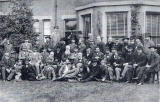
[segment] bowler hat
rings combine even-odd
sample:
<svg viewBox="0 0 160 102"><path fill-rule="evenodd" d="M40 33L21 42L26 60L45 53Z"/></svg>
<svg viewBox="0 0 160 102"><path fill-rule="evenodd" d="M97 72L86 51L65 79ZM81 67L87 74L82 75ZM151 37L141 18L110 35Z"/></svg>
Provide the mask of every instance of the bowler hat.
<svg viewBox="0 0 160 102"><path fill-rule="evenodd" d="M156 49L156 46L151 46L148 48L152 48Z"/></svg>
<svg viewBox="0 0 160 102"><path fill-rule="evenodd" d="M129 37L125 36L122 40L129 40Z"/></svg>

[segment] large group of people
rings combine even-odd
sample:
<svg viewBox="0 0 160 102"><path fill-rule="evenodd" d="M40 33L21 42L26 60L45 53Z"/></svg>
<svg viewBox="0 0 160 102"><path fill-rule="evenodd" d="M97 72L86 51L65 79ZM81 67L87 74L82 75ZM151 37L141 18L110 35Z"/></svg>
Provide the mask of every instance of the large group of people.
<svg viewBox="0 0 160 102"><path fill-rule="evenodd" d="M155 78L155 74L160 70L159 66L160 58L157 52L156 47L152 40L150 40L150 37L146 37L144 41L138 38L131 38L125 37L121 39L117 39L113 40L113 38L109 36L107 43L102 42L101 37L97 35L96 39L89 38L85 41L84 38L79 38L77 42L74 38L68 43L62 40L57 43L55 47L51 46L50 48L48 41L41 49L33 48L29 40L25 40L21 45L19 49L19 53L17 54L13 53L15 52L12 45L9 40L3 41L4 48L4 52L0 62L0 73L2 81L8 81L12 80L19 81L25 80L34 81L39 80L37 81L44 80L60 81L79 82L97 81L102 82L114 82L112 81L121 82L134 83L136 82L139 86L146 82L154 82Z"/></svg>

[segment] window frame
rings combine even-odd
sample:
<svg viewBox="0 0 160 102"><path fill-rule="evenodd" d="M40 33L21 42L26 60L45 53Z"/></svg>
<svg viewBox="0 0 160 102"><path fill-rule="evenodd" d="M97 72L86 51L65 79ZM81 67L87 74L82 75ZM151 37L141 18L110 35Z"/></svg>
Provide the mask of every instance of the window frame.
<svg viewBox="0 0 160 102"><path fill-rule="evenodd" d="M146 12L146 16L145 14L146 18L146 21L145 19L146 27L145 25L146 28L145 33L146 31L145 37L146 35L147 34L149 33L151 37L151 38L157 46L157 44L160 44L160 42L157 41L160 39L160 12ZM155 20L156 24L156 31L154 35L153 33L153 22L154 24L153 20L153 16L156 16L156 22ZM148 22L148 20L149 18L150 20L150 22ZM152 25L147 25L150 23ZM151 30L148 29L149 27L150 29ZM150 15L150 18L149 17ZM154 40L155 39L157 40Z"/></svg>
<svg viewBox="0 0 160 102"><path fill-rule="evenodd" d="M128 11L116 12L112 11L114 12L108 12L104 13L106 14L105 20L106 18L106 28L105 26L106 31L106 35L107 39L110 37L117 38L121 38L128 35L129 28L128 27L129 23L127 22L129 22L128 17ZM108 26L108 17L109 19L112 17L109 18L109 16L116 16L115 19L116 17L116 24L117 22L116 27L116 31L115 32L117 33L113 34L112 34L111 30L112 30L111 26L112 28L112 25ZM123 33L125 34L121 35L123 34L119 35L119 26L118 19L117 19L119 14L123 15L123 22L124 26L123 29L124 27ZM110 29L110 32L107 31ZM112 21L111 19L110 22ZM109 29L107 28L110 27Z"/></svg>

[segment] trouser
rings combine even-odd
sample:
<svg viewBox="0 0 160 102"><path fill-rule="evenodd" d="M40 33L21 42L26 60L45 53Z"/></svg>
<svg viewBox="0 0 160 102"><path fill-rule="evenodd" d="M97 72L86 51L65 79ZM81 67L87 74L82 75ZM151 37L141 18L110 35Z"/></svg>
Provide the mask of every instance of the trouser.
<svg viewBox="0 0 160 102"><path fill-rule="evenodd" d="M35 66L36 70L36 75L38 76L40 73L40 64L38 63L32 63L31 65Z"/></svg>
<svg viewBox="0 0 160 102"><path fill-rule="evenodd" d="M98 75L99 74L99 70L94 70L96 71L92 71L89 73L89 77L84 80L85 81L91 81L95 79Z"/></svg>
<svg viewBox="0 0 160 102"><path fill-rule="evenodd" d="M133 67L131 65L125 65L121 75L122 75L123 79L125 77L127 72L127 71L130 70L128 69Z"/></svg>
<svg viewBox="0 0 160 102"><path fill-rule="evenodd" d="M44 69L42 73L44 77L45 76L47 79L55 79L56 77L55 70L53 68L47 69L48 68Z"/></svg>
<svg viewBox="0 0 160 102"><path fill-rule="evenodd" d="M127 81L130 81L128 82L132 81L132 79L134 75L134 68L129 68L126 73L126 77Z"/></svg>
<svg viewBox="0 0 160 102"><path fill-rule="evenodd" d="M112 67L108 67L108 71L110 80L113 80L114 78L113 72L113 68Z"/></svg>
<svg viewBox="0 0 160 102"><path fill-rule="evenodd" d="M120 76L121 68L117 68L119 67L115 68L116 76L116 80L119 80L120 78Z"/></svg>
<svg viewBox="0 0 160 102"><path fill-rule="evenodd" d="M16 72L15 70L11 70L11 71L8 77L7 78L8 82L9 81L12 79Z"/></svg>
<svg viewBox="0 0 160 102"><path fill-rule="evenodd" d="M6 68L4 67L2 67L2 80L6 80Z"/></svg>
<svg viewBox="0 0 160 102"><path fill-rule="evenodd" d="M6 69L8 68L2 67L2 71L1 69L2 73L2 80L6 80L6 78L9 73ZM7 77L7 79L8 79L8 78Z"/></svg>
<svg viewBox="0 0 160 102"><path fill-rule="evenodd" d="M104 67L102 68L100 73L101 77L105 79L109 79L109 71L108 70L109 66Z"/></svg>
<svg viewBox="0 0 160 102"><path fill-rule="evenodd" d="M142 67L138 67L136 71L138 79L138 80L140 83L144 83L144 80L145 82L147 72L146 71L146 67L144 66Z"/></svg>
<svg viewBox="0 0 160 102"><path fill-rule="evenodd" d="M67 73L64 77L69 78L73 78L78 75L79 71L80 70L74 69L73 69L68 72Z"/></svg>

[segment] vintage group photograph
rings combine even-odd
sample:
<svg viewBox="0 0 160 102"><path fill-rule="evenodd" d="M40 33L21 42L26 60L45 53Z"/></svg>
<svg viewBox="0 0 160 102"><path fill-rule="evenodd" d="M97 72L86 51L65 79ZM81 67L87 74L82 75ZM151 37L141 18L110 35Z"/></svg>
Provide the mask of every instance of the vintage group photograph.
<svg viewBox="0 0 160 102"><path fill-rule="evenodd" d="M160 0L0 0L0 102L160 102L160 22Z"/></svg>

